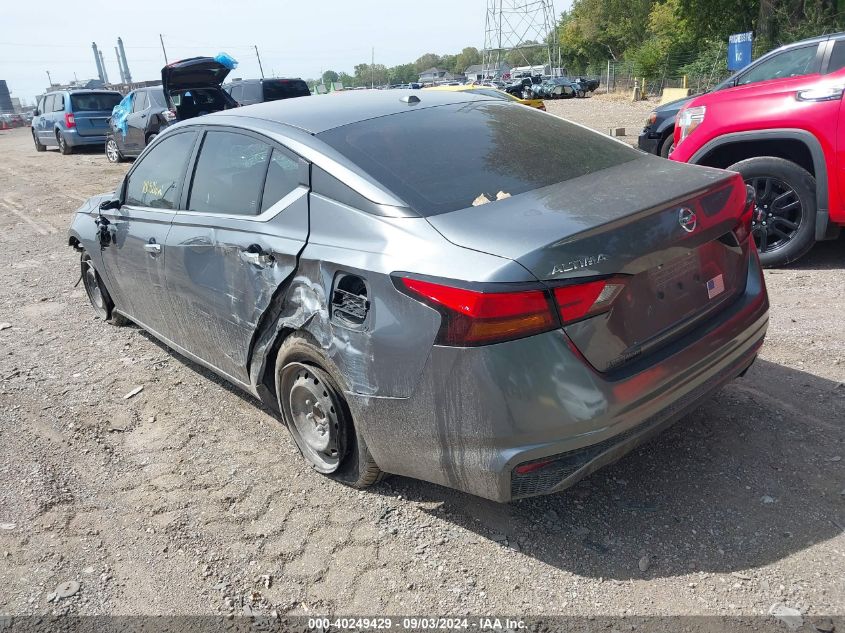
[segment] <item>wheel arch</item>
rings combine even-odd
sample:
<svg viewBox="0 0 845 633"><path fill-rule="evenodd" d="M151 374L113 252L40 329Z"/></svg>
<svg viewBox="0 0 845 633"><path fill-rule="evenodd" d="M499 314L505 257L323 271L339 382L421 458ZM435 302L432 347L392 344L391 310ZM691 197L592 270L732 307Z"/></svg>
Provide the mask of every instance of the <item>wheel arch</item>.
<svg viewBox="0 0 845 633"><path fill-rule="evenodd" d="M700 148L688 162L695 164L720 168L726 168L739 161L755 157L770 156L785 159L803 168L814 176L816 183L816 204L817 208L815 232L816 240L824 240L828 232L829 220L829 177L824 152L818 139L811 133L805 130L789 128L730 133L713 139Z"/></svg>

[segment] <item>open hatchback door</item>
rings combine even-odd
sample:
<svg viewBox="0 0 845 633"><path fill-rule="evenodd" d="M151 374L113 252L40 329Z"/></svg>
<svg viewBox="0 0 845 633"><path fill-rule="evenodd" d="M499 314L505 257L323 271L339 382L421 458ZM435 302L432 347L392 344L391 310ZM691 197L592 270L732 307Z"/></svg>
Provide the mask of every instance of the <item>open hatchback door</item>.
<svg viewBox="0 0 845 633"><path fill-rule="evenodd" d="M162 68L162 85L168 107L175 113L177 120L183 120L226 109L237 107L237 102L220 87L232 69L236 67L237 62L227 55L220 54L215 57L196 57L174 62Z"/></svg>

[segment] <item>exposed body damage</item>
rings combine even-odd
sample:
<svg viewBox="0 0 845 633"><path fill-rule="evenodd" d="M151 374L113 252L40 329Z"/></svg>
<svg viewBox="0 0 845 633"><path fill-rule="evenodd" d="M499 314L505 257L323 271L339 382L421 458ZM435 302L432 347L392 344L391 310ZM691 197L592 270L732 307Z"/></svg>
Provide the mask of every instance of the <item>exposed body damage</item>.
<svg viewBox="0 0 845 633"><path fill-rule="evenodd" d="M529 118L527 124L546 125L547 115L469 95L431 93L425 103L400 101L401 94L340 97L308 107L293 100L248 107L175 125L150 146L115 194L94 198L79 210L71 228L71 243L89 254L103 290L111 303L105 313L127 316L177 351L213 370L280 412L305 458L319 471L360 487L376 482L381 471L420 478L500 501L560 490L668 424L752 363L766 331L768 305L759 265L738 218L748 203L739 179L726 173L661 162L657 167L671 182L662 198L653 187L577 206L582 193L615 181L646 184L651 160L604 138L608 154L589 156L594 172L577 163L573 180L542 185L531 172L530 189L520 192L510 159L486 162L491 170L505 170L493 185L509 179L509 196L480 207L466 206L479 195L472 185L460 194L465 206L426 215L335 148L356 137L355 121L378 121L431 108L438 129L456 117ZM234 151L225 170L204 168L204 147L210 137L232 134L251 149ZM166 142L185 153L171 184L144 167L144 159ZM248 184L255 169L266 169L261 191L243 202L253 213L215 209ZM132 197L139 181L158 198L140 204ZM436 204L447 206L451 189L434 185ZM212 191L215 177L228 183L233 170L240 185ZM377 127L361 138L394 138ZM400 162L406 146L385 146ZM426 162L426 177L434 183L438 169ZM488 134L484 125L471 133L474 139ZM272 194L273 177L287 187ZM439 118L455 99L460 108ZM568 126L565 133L594 135ZM573 316L584 292L588 302ZM687 230L693 215L698 231Z"/></svg>

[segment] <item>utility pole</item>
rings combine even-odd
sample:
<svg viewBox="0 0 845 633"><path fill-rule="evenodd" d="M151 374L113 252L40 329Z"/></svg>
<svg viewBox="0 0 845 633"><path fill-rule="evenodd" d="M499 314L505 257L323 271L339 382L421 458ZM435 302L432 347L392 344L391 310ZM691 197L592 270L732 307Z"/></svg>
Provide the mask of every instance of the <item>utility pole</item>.
<svg viewBox="0 0 845 633"><path fill-rule="evenodd" d="M254 47L259 66L260 71L262 79L264 78L264 74L262 65L257 45L254 45Z"/></svg>
<svg viewBox="0 0 845 633"><path fill-rule="evenodd" d="M372 48L371 65L371 89L375 88L374 87L374 47Z"/></svg>
<svg viewBox="0 0 845 633"><path fill-rule="evenodd" d="M166 65L168 64L168 60L167 55L164 44L162 34L159 35L162 49Z"/></svg>

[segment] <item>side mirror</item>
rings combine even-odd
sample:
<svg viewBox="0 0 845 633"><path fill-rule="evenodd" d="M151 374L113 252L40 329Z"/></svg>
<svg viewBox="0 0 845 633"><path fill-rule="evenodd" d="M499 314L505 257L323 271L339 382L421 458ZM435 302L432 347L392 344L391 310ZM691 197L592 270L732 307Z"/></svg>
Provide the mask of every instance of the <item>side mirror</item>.
<svg viewBox="0 0 845 633"><path fill-rule="evenodd" d="M100 203L99 208L101 211L105 211L115 209L119 209L121 205L120 200L116 199L112 199L110 200L106 200Z"/></svg>
<svg viewBox="0 0 845 633"><path fill-rule="evenodd" d="M40 116L41 112L40 111L36 109L33 113L33 116Z"/></svg>

